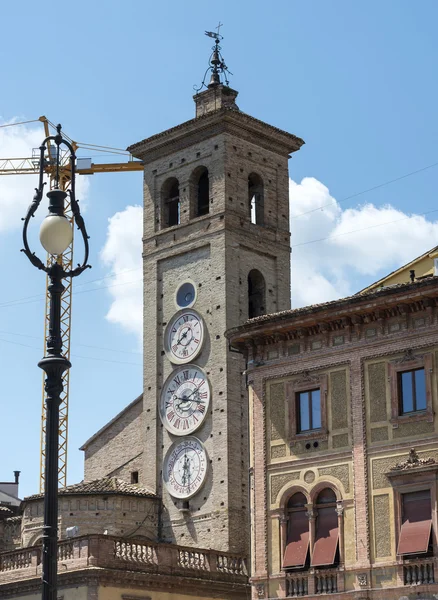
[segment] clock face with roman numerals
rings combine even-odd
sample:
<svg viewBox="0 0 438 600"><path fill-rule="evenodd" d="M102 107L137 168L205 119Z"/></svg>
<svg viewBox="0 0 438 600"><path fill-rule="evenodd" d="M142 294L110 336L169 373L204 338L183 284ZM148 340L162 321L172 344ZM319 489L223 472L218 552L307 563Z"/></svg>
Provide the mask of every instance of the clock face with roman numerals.
<svg viewBox="0 0 438 600"><path fill-rule="evenodd" d="M202 443L196 437L188 437L177 442L170 447L164 460L163 477L164 482L169 492L173 497L183 499L188 499L197 493L203 484L205 480L207 472L207 455Z"/></svg>
<svg viewBox="0 0 438 600"><path fill-rule="evenodd" d="M165 331L164 348L171 363L182 364L190 362L194 360L201 350L204 337L204 326L202 318L196 311L188 309L177 312L167 326Z"/></svg>
<svg viewBox="0 0 438 600"><path fill-rule="evenodd" d="M203 370L194 364L179 367L173 371L164 384L160 400L160 416L163 424L170 433L180 436L190 434L199 428L207 415L211 394L209 382L207 377Z"/></svg>

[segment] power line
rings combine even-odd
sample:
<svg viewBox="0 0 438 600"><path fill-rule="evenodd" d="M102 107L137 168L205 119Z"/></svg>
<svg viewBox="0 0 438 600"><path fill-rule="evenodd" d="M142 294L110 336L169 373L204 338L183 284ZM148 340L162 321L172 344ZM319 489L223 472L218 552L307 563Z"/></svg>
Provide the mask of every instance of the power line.
<svg viewBox="0 0 438 600"><path fill-rule="evenodd" d="M140 363L134 363L130 362L107 359L94 357L84 356L72 353L71 356L82 359L89 360L119 364L131 365L132 366L140 367L143 365ZM0 338L0 342L3 342L28 348L36 350L41 351L41 348L34 346Z"/></svg>
<svg viewBox="0 0 438 600"><path fill-rule="evenodd" d="M29 296L7 301L0 304L0 308L9 306L25 304L30 303L24 301L30 300L39 301L45 299L45 294L37 294L35 295ZM76 287L80 287L108 279L114 278L120 274L124 274L130 272L142 270L142 267L137 267L139 268L128 269L109 275L103 277L77 284ZM99 289L107 289L114 286L104 286L85 291L95 291ZM83 291L78 292L74 291L73 294L83 293ZM141 281L141 279L137 279L139 280L134 280L134 282ZM117 285L125 285L123 284L114 284Z"/></svg>
<svg viewBox="0 0 438 600"><path fill-rule="evenodd" d="M357 193L351 195L344 198L343 199L325 204L310 210L291 217L293 219L321 210L326 207L341 203L354 198L375 190L386 186L404 179L411 176L427 170L434 167L438 166L438 161L432 164L411 172L391 180L382 183Z"/></svg>
<svg viewBox="0 0 438 600"><path fill-rule="evenodd" d="M406 220L412 218L412 215L395 220L383 223L381 223L358 229L345 232L335 235L296 244L291 246L291 248L295 248L301 246L319 242L328 240L340 237L348 234L355 233L373 228L379 227L395 223ZM438 209L435 209L422 213L417 214L413 216L424 216L438 211Z"/></svg>
<svg viewBox="0 0 438 600"><path fill-rule="evenodd" d="M75 343L75 345L83 347L89 348L118 353L127 354L142 355L142 352L129 351L125 351L112 348L95 346L93 345L88 345L79 343ZM9 335L21 337L25 337L35 339L41 339L41 336L34 336L26 334L19 333L0 330L0 334L5 335Z"/></svg>
<svg viewBox="0 0 438 600"><path fill-rule="evenodd" d="M14 126L20 125L37 122L41 122L40 121L39 119L33 119L35 120L31 120L20 122L9 123L0 125L0 128L4 128Z"/></svg>

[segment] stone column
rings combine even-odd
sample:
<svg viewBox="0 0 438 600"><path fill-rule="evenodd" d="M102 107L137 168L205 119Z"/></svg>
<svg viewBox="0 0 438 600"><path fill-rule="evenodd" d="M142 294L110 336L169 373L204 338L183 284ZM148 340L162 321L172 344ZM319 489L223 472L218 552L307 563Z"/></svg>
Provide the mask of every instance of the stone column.
<svg viewBox="0 0 438 600"><path fill-rule="evenodd" d="M307 510L306 514L309 520L309 543L310 555L312 558L315 538L315 532L316 512L313 507L312 503L305 505Z"/></svg>
<svg viewBox="0 0 438 600"><path fill-rule="evenodd" d="M283 556L286 548L287 538L287 529L288 519L285 515L281 515L280 517L279 515L280 537L280 564L282 564Z"/></svg>
<svg viewBox="0 0 438 600"><path fill-rule="evenodd" d="M338 528L339 536L338 540L339 546L340 566L344 567L343 566L345 561L344 550L344 517L343 519L344 508L341 502L337 502L336 510L338 518Z"/></svg>

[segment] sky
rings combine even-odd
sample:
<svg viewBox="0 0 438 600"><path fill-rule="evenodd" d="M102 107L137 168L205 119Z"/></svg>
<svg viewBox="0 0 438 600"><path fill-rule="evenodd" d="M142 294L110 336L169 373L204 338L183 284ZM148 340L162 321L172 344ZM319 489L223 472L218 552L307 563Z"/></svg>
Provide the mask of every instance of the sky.
<svg viewBox="0 0 438 600"><path fill-rule="evenodd" d="M222 21L222 52L232 74L230 85L239 91L238 104L242 111L303 138L307 144L290 159L290 190L292 249L292 303L295 307L352 294L438 243L438 207L436 201L438 166L436 105L438 98L436 25L438 5L434 0L369 0L365 3L342 0L252 0L209 2L199 0L155 2L137 0L63 3L46 0L41 2L2 3L0 58L2 66L0 102L0 158L29 156L45 137L41 123L1 127L45 115L77 142L121 148L194 117L193 88L202 82L212 41L203 35ZM141 313L141 267L142 173L120 173L78 177L78 193L90 237L92 268L74 282L71 347L68 484L83 478L83 456L78 447L142 392ZM21 220L30 202L36 182L33 176L0 176L0 457L0 481L13 480L13 470L21 470L20 497L38 492L42 371L36 366L43 354L44 278L21 253ZM95 150L78 153L100 163L127 159ZM44 214L43 204L32 226L33 237Z"/></svg>

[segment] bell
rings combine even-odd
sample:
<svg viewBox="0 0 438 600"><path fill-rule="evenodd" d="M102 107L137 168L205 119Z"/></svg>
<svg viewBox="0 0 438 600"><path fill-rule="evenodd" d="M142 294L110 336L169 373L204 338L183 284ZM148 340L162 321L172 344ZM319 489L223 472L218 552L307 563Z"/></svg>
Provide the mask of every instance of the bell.
<svg viewBox="0 0 438 600"><path fill-rule="evenodd" d="M210 81L208 87L213 87L220 84L220 80L219 73L216 71L212 71L212 73Z"/></svg>

